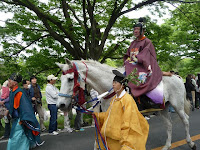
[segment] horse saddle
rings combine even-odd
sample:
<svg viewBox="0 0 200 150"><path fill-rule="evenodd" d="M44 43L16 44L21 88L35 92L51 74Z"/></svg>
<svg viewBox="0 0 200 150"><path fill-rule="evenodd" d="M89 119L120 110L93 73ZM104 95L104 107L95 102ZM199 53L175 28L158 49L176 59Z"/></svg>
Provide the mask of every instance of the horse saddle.
<svg viewBox="0 0 200 150"><path fill-rule="evenodd" d="M138 107L139 111L142 111L148 109L153 109L151 108L156 109L161 109L161 105L163 104L157 104L152 101L149 97L144 94L144 95L139 96L141 97L134 98Z"/></svg>

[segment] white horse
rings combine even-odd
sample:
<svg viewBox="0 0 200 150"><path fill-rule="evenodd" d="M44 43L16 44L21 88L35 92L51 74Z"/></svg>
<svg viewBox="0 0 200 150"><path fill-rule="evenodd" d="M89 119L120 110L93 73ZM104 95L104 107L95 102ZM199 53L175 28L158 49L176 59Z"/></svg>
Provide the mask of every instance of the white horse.
<svg viewBox="0 0 200 150"><path fill-rule="evenodd" d="M107 91L112 87L112 83L114 75L111 70L116 69L104 64L100 64L100 63L92 60L86 61L69 61L67 58L66 63L67 64L63 64L55 63L60 67L64 73L61 77L61 88L59 92L63 94L58 98L57 107L61 109L61 110L68 109L72 100L71 95L73 94L73 90L74 82L73 83L74 76L73 72L65 74L68 70L72 68L73 64L75 64L78 71L79 75L82 79L86 79L86 81L82 80L80 81L83 88L85 83L97 91L101 94ZM170 149L172 137L172 124L170 115L168 112L169 103L172 105L184 124L186 136L186 140L188 144L191 149L196 150L196 146L194 142L192 142L189 132L189 116L188 116L190 108L190 104L185 97L186 93L184 85L181 79L180 79L174 75L170 77L166 76L163 76L164 94L166 105L165 109L161 111L161 115L163 118L166 125L167 134L167 138L166 143L162 150L166 150ZM101 105L102 111L106 111L110 103L110 100L102 100ZM124 67L118 70L124 73Z"/></svg>

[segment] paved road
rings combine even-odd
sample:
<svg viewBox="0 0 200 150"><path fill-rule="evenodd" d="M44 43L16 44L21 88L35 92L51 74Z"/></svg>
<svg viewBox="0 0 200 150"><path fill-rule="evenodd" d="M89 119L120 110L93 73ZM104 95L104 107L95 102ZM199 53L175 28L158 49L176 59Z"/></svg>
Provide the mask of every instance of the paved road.
<svg viewBox="0 0 200 150"><path fill-rule="evenodd" d="M50 135L42 135L42 139L46 141L44 145L41 147L34 149L37 150L93 150L94 136L94 132L95 132L94 128L86 128L84 132L62 133L56 136ZM152 117L149 121L150 126L150 130L149 137L147 143L147 150L152 150L165 144L166 135L164 126L161 116L156 116L158 117ZM185 134L182 122L180 120L177 114L172 114L173 126L173 135L172 142L176 142L185 139ZM190 119L190 131L191 137L200 134L200 110L195 110L195 112L191 112ZM174 150L189 150L189 146L185 144L180 146L173 149ZM6 148L7 141L0 141L0 150L5 150ZM200 149L200 140L196 140L195 142L197 146L197 150Z"/></svg>

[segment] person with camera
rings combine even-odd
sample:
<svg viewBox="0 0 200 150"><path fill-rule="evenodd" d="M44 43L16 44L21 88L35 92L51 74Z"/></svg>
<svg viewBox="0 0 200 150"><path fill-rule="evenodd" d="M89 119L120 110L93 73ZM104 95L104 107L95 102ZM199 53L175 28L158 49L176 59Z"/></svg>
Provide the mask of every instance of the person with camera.
<svg viewBox="0 0 200 150"><path fill-rule="evenodd" d="M30 80L31 84L30 91L29 89L30 94L29 94L32 101L33 107L35 112L38 113L40 122L40 127L42 132L43 132L47 129L46 128L44 125L44 113L42 107L42 96L40 87L37 83L37 79L36 76L31 76Z"/></svg>
<svg viewBox="0 0 200 150"><path fill-rule="evenodd" d="M50 109L50 116L49 129L49 133L53 135L57 135L58 134L57 129L57 112L58 110L56 106L56 103L58 99L58 95L59 91L54 85L56 82L57 77L56 77L53 75L49 75L47 78L48 83L46 87L46 99L48 106L49 111Z"/></svg>

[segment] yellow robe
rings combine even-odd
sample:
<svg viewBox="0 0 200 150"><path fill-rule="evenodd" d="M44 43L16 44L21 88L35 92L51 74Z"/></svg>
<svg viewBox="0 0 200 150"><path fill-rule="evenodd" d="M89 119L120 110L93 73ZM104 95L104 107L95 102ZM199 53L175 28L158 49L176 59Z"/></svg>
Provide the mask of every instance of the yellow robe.
<svg viewBox="0 0 200 150"><path fill-rule="evenodd" d="M143 116L138 110L137 106L131 95L130 96L127 92L120 98L116 98L116 96L113 98L107 111L108 112L95 113L101 132L102 135L107 143L107 147L108 146L110 150L146 150L146 143L149 131L149 125L145 118ZM99 141L100 141L100 145L102 150L106 150L103 144L100 139ZM99 139L101 138L98 135Z"/></svg>

